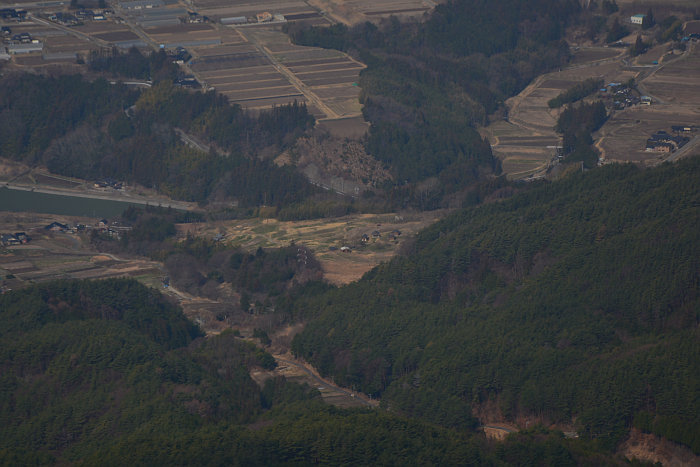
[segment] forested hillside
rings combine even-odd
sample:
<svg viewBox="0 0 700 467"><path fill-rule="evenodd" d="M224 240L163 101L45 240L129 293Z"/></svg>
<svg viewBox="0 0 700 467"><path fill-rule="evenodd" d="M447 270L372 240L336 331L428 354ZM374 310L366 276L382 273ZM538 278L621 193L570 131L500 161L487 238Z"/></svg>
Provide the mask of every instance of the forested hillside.
<svg viewBox="0 0 700 467"><path fill-rule="evenodd" d="M575 174L560 182L543 184L506 201L463 210L423 231L404 255L371 271L359 282L297 304L296 313L309 321L304 331L293 341L293 351L339 382L382 398L382 405L393 412L420 417L445 426L470 427L477 423L472 412L494 401L505 418L574 424L581 435L611 448L633 425L680 442L700 453L700 401L700 337L698 333L700 311L700 159L694 159L645 171L631 166L609 166L584 174Z"/></svg>
<svg viewBox="0 0 700 467"><path fill-rule="evenodd" d="M350 464L359 465L436 464L447 465L470 464L491 465L516 464L525 459L561 466L597 460L599 454L571 443L558 434L537 428L495 447L479 435L438 427L375 410L337 410L318 401L316 390L285 382L283 378L270 378L261 389L248 376L249 369L274 367L273 357L229 332L205 339L177 308L156 293L129 279L98 281L58 281L0 295L0 459L2 465L62 464L111 465L215 465Z"/></svg>
<svg viewBox="0 0 700 467"><path fill-rule="evenodd" d="M447 202L446 195L459 192L487 174L500 172L499 162L492 156L489 144L480 137L474 127L485 123L487 115L493 113L506 98L518 93L537 75L565 64L569 57L568 45L561 39L565 26L573 21L580 10L578 2L571 0L546 1L542 0L455 0L439 4L425 23L403 22L394 17L377 26L368 22L349 29L344 26L302 28L293 25L287 28L292 40L299 44L341 49L357 56L369 67L361 73L363 113L372 124L365 144L367 151L389 167L398 183L396 198L420 208L433 208ZM429 179L434 183L417 183Z"/></svg>
<svg viewBox="0 0 700 467"><path fill-rule="evenodd" d="M318 191L290 167L282 168L258 157L260 151L281 148L314 123L304 105L281 106L254 116L213 93L187 92L164 81L139 94L121 85L111 85L105 80L88 81L77 75L54 78L21 74L6 76L0 83L0 155L32 165L44 164L54 173L75 177L91 179L108 177L155 188L177 199L202 202L213 200L237 200L241 206L284 205L299 201ZM226 156L213 150L207 153L183 145L175 131L176 127L216 144Z"/></svg>

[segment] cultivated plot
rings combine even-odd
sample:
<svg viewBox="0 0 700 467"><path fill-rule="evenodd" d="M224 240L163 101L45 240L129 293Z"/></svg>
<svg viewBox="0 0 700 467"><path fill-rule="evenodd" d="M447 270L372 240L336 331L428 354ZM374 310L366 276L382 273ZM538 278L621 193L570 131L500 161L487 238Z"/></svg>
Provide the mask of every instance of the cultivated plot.
<svg viewBox="0 0 700 467"><path fill-rule="evenodd" d="M653 72L641 82L640 88L646 91L652 98L652 106L637 106L614 113L598 134L599 140L597 146L606 160L613 161L626 161L652 165L669 157L669 153L650 152L645 150L647 140L653 134L661 130L671 133L673 126L688 126L695 127L696 131L683 136L693 138L697 133L697 129L700 125L700 83L696 76L700 68L700 48L694 43L687 53L668 62L664 59L664 65Z"/></svg>
<svg viewBox="0 0 700 467"><path fill-rule="evenodd" d="M325 12L335 20L349 25L353 25L367 21L377 22L390 16L396 16L400 18L421 17L437 5L437 2L430 0L319 0L310 0L309 4Z"/></svg>
<svg viewBox="0 0 700 467"><path fill-rule="evenodd" d="M223 0L196 0L194 3L195 7L200 14L216 20L227 18L237 18L241 17L254 18L258 13L268 12L274 15L279 14L292 18L311 18L318 17L318 12L303 1L299 0L274 0L252 1L231 2Z"/></svg>

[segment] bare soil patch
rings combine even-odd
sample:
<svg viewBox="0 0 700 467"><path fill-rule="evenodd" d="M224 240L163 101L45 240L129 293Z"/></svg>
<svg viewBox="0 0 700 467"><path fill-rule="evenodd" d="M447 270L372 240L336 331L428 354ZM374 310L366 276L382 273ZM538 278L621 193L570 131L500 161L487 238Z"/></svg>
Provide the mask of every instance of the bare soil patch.
<svg viewBox="0 0 700 467"><path fill-rule="evenodd" d="M700 457L694 455L690 449L654 435L652 434L646 434L636 429L631 429L629 438L619 447L618 452L628 459L635 459L651 463L659 463L665 466L681 467L682 466L695 466L700 464Z"/></svg>

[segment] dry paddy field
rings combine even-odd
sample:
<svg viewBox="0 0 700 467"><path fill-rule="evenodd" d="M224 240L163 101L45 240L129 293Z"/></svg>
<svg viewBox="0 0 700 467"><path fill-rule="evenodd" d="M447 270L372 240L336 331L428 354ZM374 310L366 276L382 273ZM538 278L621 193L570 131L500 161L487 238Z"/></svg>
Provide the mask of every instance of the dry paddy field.
<svg viewBox="0 0 700 467"><path fill-rule="evenodd" d="M549 108L547 102L579 82L592 77L599 77L607 81L623 81L635 76L637 72L629 72L622 69L618 58L622 51L618 49L602 48L584 48L576 51L571 64L568 68L541 76L518 95L505 102L509 108L508 121L495 122L485 129L484 135L489 137L494 153L501 159L504 172L511 178L517 179L535 175L545 170L555 155L561 139L554 129L560 110Z"/></svg>
<svg viewBox="0 0 700 467"><path fill-rule="evenodd" d="M130 30L128 26L116 23L108 20L109 21L98 21L86 22L82 25L70 28L75 31L86 35L98 41L103 45L114 45L122 48L126 48L141 41L140 37Z"/></svg>
<svg viewBox="0 0 700 467"><path fill-rule="evenodd" d="M366 0L309 0L309 4L325 12L335 20L350 25L352 25L367 21L377 22L392 15L402 18L417 17L421 17L439 3L432 0L378 0L374 1Z"/></svg>
<svg viewBox="0 0 700 467"><path fill-rule="evenodd" d="M244 41L236 31L224 28L218 29L211 24L207 23L201 23L199 24L187 24L169 25L145 28L144 31L154 43L163 45L169 49L180 46L189 48L193 47L224 44L237 44Z"/></svg>
<svg viewBox="0 0 700 467"><path fill-rule="evenodd" d="M252 219L215 222L203 224L183 224L178 226L178 233L183 236L190 234L211 238L220 233L224 234L226 245L239 246L252 252L259 247L268 248L288 246L293 242L298 245L303 245L312 251L323 267L325 279L334 284L344 284L359 279L363 274L382 262L387 261L395 255L401 246L418 232L441 217L444 212L428 212L430 213L410 214L352 215L336 219L284 222L273 219ZM364 233L372 238L369 243L362 245L361 238ZM339 248L343 246L352 247L352 252L342 252ZM391 234L396 229L402 234L393 239ZM371 237L375 230L380 231L380 237Z"/></svg>
<svg viewBox="0 0 700 467"><path fill-rule="evenodd" d="M12 289L17 289L30 284L58 279L91 279L117 277L132 277L142 280L149 277L156 281L162 276L161 267L158 263L145 260L118 260L111 256L92 251L87 247L83 239L74 234L44 231L43 227L53 221L74 224L78 222L89 224L96 223L94 219L14 213L0 213L0 233L24 231L33 239L29 244L0 248L0 276L2 285Z"/></svg>
<svg viewBox="0 0 700 467"><path fill-rule="evenodd" d="M62 35L52 36L46 39L44 50L46 54L86 54L90 51L99 48L87 40L70 35Z"/></svg>
<svg viewBox="0 0 700 467"><path fill-rule="evenodd" d="M303 90L305 95L324 112L326 118L346 118L360 115L361 109L358 99L360 90L357 85L360 72L366 67L361 63L357 62L345 54L332 50L292 45L287 36L277 31L271 30L256 30L252 32L255 40L262 44L265 49L290 76L292 82L298 83L298 87Z"/></svg>
<svg viewBox="0 0 700 467"><path fill-rule="evenodd" d="M191 66L201 80L208 86L214 87L218 93L225 95L231 101L250 109L268 108L274 105L283 105L294 101L303 102L308 102L298 88L294 86L256 46L248 42L241 41L240 44L193 50L197 57Z"/></svg>
<svg viewBox="0 0 700 467"><path fill-rule="evenodd" d="M200 14L216 19L234 17L254 17L257 13L268 12L275 14L283 14L287 19L302 18L319 18L318 12L302 0L282 0L244 1L232 2L225 0L195 0L193 3Z"/></svg>
<svg viewBox="0 0 700 467"><path fill-rule="evenodd" d="M652 106L638 106L614 113L599 133L598 147L608 161L627 161L652 165L664 159L668 155L644 151L646 139L659 130L671 131L671 125L687 125L700 127L700 81L697 74L700 69L700 47L695 45L694 50L670 63L666 64L641 82L643 86L654 99Z"/></svg>
<svg viewBox="0 0 700 467"><path fill-rule="evenodd" d="M195 57L190 67L207 86L213 87L231 101L250 109L261 109L293 102L306 103L311 113L318 119L345 119L360 116L361 110L358 100L359 90L357 84L359 73L365 66L340 52L317 48L295 46L291 44L288 37L280 31L269 27L224 28L236 36L239 41L224 45L191 49Z"/></svg>

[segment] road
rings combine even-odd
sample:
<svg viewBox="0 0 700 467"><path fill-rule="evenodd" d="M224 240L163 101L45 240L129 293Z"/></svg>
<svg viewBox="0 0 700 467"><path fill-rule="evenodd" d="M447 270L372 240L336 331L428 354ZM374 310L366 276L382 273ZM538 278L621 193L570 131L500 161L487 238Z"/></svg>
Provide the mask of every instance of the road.
<svg viewBox="0 0 700 467"><path fill-rule="evenodd" d="M693 150L698 149L698 153L700 153L700 135L697 135L687 143L680 149L671 154L668 158L665 159L665 162L673 162L684 156L689 155Z"/></svg>

